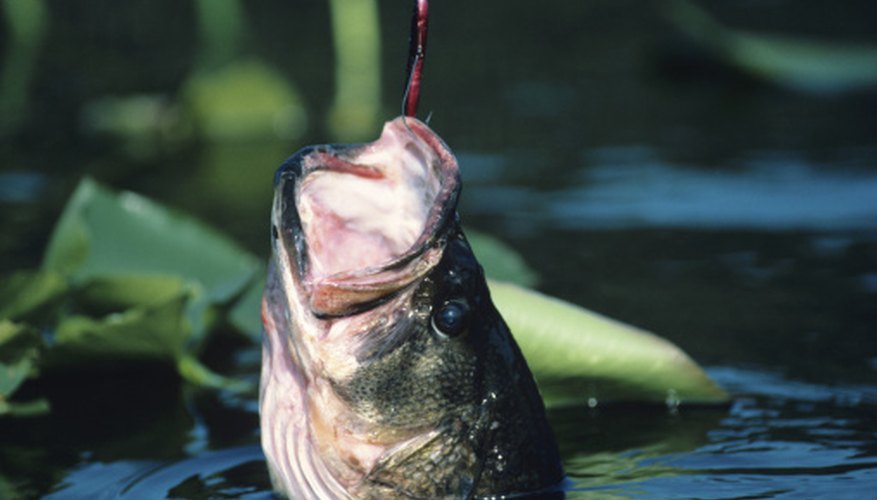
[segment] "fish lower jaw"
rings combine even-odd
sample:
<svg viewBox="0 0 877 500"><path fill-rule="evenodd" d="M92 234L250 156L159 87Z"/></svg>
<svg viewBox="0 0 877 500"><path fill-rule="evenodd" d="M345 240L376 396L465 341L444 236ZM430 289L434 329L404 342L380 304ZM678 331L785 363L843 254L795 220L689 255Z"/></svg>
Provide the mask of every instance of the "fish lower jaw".
<svg viewBox="0 0 877 500"><path fill-rule="evenodd" d="M373 445L346 430L346 408L334 394L328 381L308 375L292 354L293 347L282 333L275 329L273 320L266 323L259 407L261 430L261 441L273 487L279 493L289 498L340 499L356 497L349 492L355 490L386 449L384 445Z"/></svg>
<svg viewBox="0 0 877 500"><path fill-rule="evenodd" d="M324 413L317 414L309 406L322 404L313 400L298 400L297 404L289 404L290 387L277 378L264 383L260 411L263 450L265 454L273 489L288 498L319 499L340 499L369 498L367 484L368 474L386 453L389 446L371 444L351 433L345 432L341 426L333 422L326 422Z"/></svg>
<svg viewBox="0 0 877 500"><path fill-rule="evenodd" d="M292 375L267 373L263 370L260 403L261 441L274 490L288 498L316 499L321 498L353 498L347 493L348 488L337 479L335 471L329 468L315 447L309 426L307 411L304 404L304 388Z"/></svg>

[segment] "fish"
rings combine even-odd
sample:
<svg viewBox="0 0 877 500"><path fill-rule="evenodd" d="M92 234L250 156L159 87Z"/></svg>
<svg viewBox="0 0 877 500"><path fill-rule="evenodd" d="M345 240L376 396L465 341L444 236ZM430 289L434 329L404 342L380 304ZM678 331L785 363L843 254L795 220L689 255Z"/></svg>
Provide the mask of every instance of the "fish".
<svg viewBox="0 0 877 500"><path fill-rule="evenodd" d="M448 146L427 124L406 115L386 123L377 141L353 145L306 146L277 168L272 216L272 254L262 305L264 328L259 402L262 445L274 490L291 498L471 498L528 495L562 497L563 467L536 383L512 335L491 300L483 272L463 232L457 207L461 186L458 162Z"/></svg>

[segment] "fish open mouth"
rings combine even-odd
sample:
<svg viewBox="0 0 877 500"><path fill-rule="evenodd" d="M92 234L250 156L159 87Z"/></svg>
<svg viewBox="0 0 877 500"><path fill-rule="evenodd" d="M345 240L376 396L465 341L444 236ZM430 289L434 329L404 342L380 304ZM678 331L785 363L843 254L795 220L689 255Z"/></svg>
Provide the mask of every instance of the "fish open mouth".
<svg viewBox="0 0 877 500"><path fill-rule="evenodd" d="M279 229L275 243L284 246L314 313L323 316L340 316L360 311L400 290L428 272L440 259L445 227L455 212L460 183L456 159L445 144L428 126L413 118L400 117L386 124L379 139L370 143L352 146L319 146L305 149L290 158L278 171L277 180L280 195L275 200L274 223Z"/></svg>

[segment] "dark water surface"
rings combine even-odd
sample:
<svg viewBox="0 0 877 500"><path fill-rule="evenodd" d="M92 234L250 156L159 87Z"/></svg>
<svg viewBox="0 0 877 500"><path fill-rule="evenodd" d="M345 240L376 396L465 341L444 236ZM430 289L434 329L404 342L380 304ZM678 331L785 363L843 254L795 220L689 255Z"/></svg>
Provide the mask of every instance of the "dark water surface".
<svg viewBox="0 0 877 500"><path fill-rule="evenodd" d="M708 57L667 21L660 1L540 2L486 0L478 2L434 2L423 112L433 111L431 125L459 155L465 186L460 209L465 223L511 243L540 275L539 289L660 334L681 346L735 397L729 408L572 407L550 411L571 482L570 498L868 498L877 487L877 92L870 87L807 94L761 80ZM198 59L195 10L183 2L107 1L45 1L52 18L32 76L28 115L0 138L0 271L37 266L50 229L73 185L86 173L117 188L133 189L200 216L266 258L272 171L289 154L305 144L337 141L326 116L333 98L334 64L327 7L321 2L257 2L244 8L249 23L240 52L262 58L294 84L308 118L296 137L220 142L197 139L173 140L156 131L138 135L96 132L87 125L95 99L136 95L161 96L171 104ZM54 409L48 417L0 420L0 497L101 498L271 498L259 447L256 398L193 390L159 367L137 366L107 373L99 370L25 387L29 394L48 394ZM779 1L700 2L729 27L822 40L877 44L875 2ZM397 115L409 14L406 1L380 4L382 68L381 120ZM224 341L211 348L213 366L255 378L259 361L257 348ZM0 64L11 64L9 30L0 30Z"/></svg>

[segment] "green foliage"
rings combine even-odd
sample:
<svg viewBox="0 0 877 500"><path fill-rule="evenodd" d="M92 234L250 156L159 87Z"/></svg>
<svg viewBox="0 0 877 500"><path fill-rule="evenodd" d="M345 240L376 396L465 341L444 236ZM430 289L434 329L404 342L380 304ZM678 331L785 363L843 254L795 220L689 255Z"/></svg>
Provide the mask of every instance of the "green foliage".
<svg viewBox="0 0 877 500"><path fill-rule="evenodd" d="M332 25L331 31L335 57L335 95L328 118L328 125L336 141L343 142L361 141L369 138L378 124L381 99L381 41L377 0L329 0Z"/></svg>
<svg viewBox="0 0 877 500"><path fill-rule="evenodd" d="M515 285L491 281L489 285L494 302L512 331L536 378L547 405L594 404L610 402L642 402L665 403L673 407L683 403L712 404L727 402L729 396L712 381L700 367L675 345L653 334L619 322L566 302Z"/></svg>
<svg viewBox="0 0 877 500"><path fill-rule="evenodd" d="M9 401L10 396L19 388L24 381L35 373L37 361L42 342L37 331L27 325L19 324L6 320L0 320L0 416L7 414L16 415L24 415L44 413L48 408L46 402L41 400L29 402L13 402Z"/></svg>
<svg viewBox="0 0 877 500"><path fill-rule="evenodd" d="M28 271L19 271L4 278L0 283L0 318L6 318L16 320L31 317L56 300L66 291L67 286L64 280L59 274L51 272L36 273Z"/></svg>
<svg viewBox="0 0 877 500"><path fill-rule="evenodd" d="M263 276L263 279L256 280L247 289L235 305L229 312L229 320L232 325L258 343L261 333L262 327L260 310L265 281Z"/></svg>
<svg viewBox="0 0 877 500"><path fill-rule="evenodd" d="M838 43L799 38L765 35L736 30L724 26L698 5L688 0L668 0L665 5L666 13L675 26L706 50L719 61L763 81L805 92L838 92L873 87L877 84L877 46L866 44Z"/></svg>
<svg viewBox="0 0 877 500"><path fill-rule="evenodd" d="M41 270L18 272L0 281L0 318L8 318L2 323L3 351L0 402L10 396L37 367L48 370L77 369L97 362L109 364L141 360L164 361L191 382L205 386L249 389L245 385L210 372L196 357L221 312L234 307L243 293L261 280L264 274L262 263L226 238L194 220L133 193L114 193L86 178L74 192L53 233ZM42 347L42 340L30 323L45 326L50 333L47 349L11 349L29 338ZM13 411L0 404L0 413ZM31 322L13 324L10 320Z"/></svg>
<svg viewBox="0 0 877 500"><path fill-rule="evenodd" d="M307 127L306 112L296 89L272 67L257 59L239 59L217 68L199 71L186 81L182 90L181 100L187 116L194 121L194 127L200 136L216 141L263 140L270 138L294 139L302 135Z"/></svg>
<svg viewBox="0 0 877 500"><path fill-rule="evenodd" d="M256 343L261 329L259 309L265 273L261 262L221 235L192 219L133 193L114 193L86 178L73 195L54 232L41 270L14 274L0 282L0 414L44 410L44 402L11 404L7 399L38 369L70 370L100 362L108 365L140 360L163 361L175 368L181 377L197 385L236 390L251 390L247 384L220 376L199 363L198 352L218 321L224 320ZM727 401L727 394L715 385L697 365L681 351L664 339L513 284L489 281L492 297L513 331L549 405L580 404L592 401L636 401L678 403L715 403ZM537 275L516 252L494 238L467 230L473 249L489 276L525 285L534 284ZM37 322L51 334L46 343L29 322Z"/></svg>
<svg viewBox="0 0 877 500"><path fill-rule="evenodd" d="M669 404L713 404L727 402L728 395L711 381L702 369L675 345L653 334L605 317L583 308L525 288L536 283L539 277L514 250L495 238L467 229L466 234L475 253L490 279L488 283L494 303L508 324L538 382L546 405L553 406L612 403L617 402L643 402Z"/></svg>
<svg viewBox="0 0 877 500"><path fill-rule="evenodd" d="M21 271L6 277L0 281L0 415L29 415L40 414L49 410L45 400L22 402L9 400L14 392L29 378L37 374L40 354L43 349L43 341L36 328L19 320L39 320L41 314L45 312L48 305L56 301L66 288L65 283L57 274Z"/></svg>
<svg viewBox="0 0 877 500"><path fill-rule="evenodd" d="M76 284L83 284L92 279L144 274L172 276L201 285L211 302L227 301L248 284L260 268L259 262L222 235L192 219L161 206L146 198L130 192L112 193L87 178L78 187L67 206L51 238L42 269L60 273Z"/></svg>
<svg viewBox="0 0 877 500"><path fill-rule="evenodd" d="M195 4L198 21L198 28L201 46L200 64L204 66L215 66L225 64L234 59L240 49L241 42L247 25L242 3L238 0L196 0Z"/></svg>
<svg viewBox="0 0 877 500"><path fill-rule="evenodd" d="M44 0L1 0L0 5L0 19L5 18L7 26L1 26L0 31L4 33L6 52L2 57L3 63L0 67L0 136L14 132L26 118L30 99L30 86L36 72L37 54L45 38L48 17Z"/></svg>
<svg viewBox="0 0 877 500"><path fill-rule="evenodd" d="M494 237L466 228L465 234L479 262L484 269L486 275L495 280L507 282L529 287L535 286L538 282L538 274L528 266L522 257L507 245Z"/></svg>
<svg viewBox="0 0 877 500"><path fill-rule="evenodd" d="M0 474L0 498L10 499L14 499L19 498L14 488L10 485L8 480Z"/></svg>
<svg viewBox="0 0 877 500"><path fill-rule="evenodd" d="M4 319L0 324L0 398L4 398L10 395L30 374L33 369L40 343L40 339L35 330L24 325L13 323Z"/></svg>
<svg viewBox="0 0 877 500"><path fill-rule="evenodd" d="M182 295L158 305L133 307L122 312L96 317L73 315L64 317L59 324L54 336L54 343L49 360L52 365L74 365L93 360L155 359L160 360L177 360L183 356L192 328L186 323L184 312L188 296Z"/></svg>

